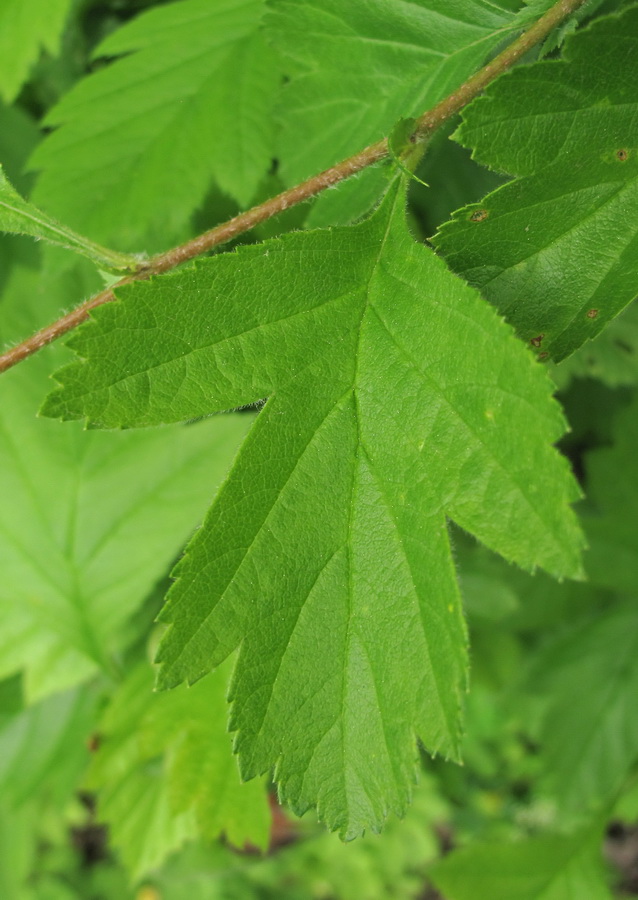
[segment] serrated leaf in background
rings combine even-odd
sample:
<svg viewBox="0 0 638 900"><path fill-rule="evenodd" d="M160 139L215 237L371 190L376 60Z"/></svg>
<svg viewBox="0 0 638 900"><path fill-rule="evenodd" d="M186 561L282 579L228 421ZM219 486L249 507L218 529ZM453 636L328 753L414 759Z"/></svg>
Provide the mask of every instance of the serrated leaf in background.
<svg viewBox="0 0 638 900"><path fill-rule="evenodd" d="M226 696L231 667L228 663L193 687L161 694L153 693L153 672L145 661L133 669L115 693L99 728L100 744L87 783L98 792L98 810L100 818L109 824L115 845L136 878L153 868L183 841L197 836L210 840L224 835L230 843L241 849L246 843L265 850L269 843L270 813L264 785L258 781L242 784L227 727L228 711Z"/></svg>
<svg viewBox="0 0 638 900"><path fill-rule="evenodd" d="M181 545L197 525L248 424L247 417L219 417L191 426L134 433L102 433L56 427L34 415L54 360L60 360L60 351L51 349L2 376L0 386L0 563L3 575L0 587L0 676L23 670L29 701L71 686L103 668L108 669L127 621L172 562ZM12 268L3 298L0 334L4 341L33 329L36 318L46 317L82 289L74 275L53 283L42 281L37 271L18 263Z"/></svg>
<svg viewBox="0 0 638 900"><path fill-rule="evenodd" d="M97 56L124 56L80 81L47 116L46 124L59 127L43 141L32 157L31 166L42 170L32 200L76 230L106 244L133 251L154 250L170 246L202 201L212 180L245 205L270 167L272 153L272 101L280 79L276 57L258 32L263 0L185 0L146 11L110 35L97 49Z"/></svg>
<svg viewBox="0 0 638 900"><path fill-rule="evenodd" d="M540 565L560 575L578 575L580 536L567 502L578 495L566 465L551 446L564 429L545 374L488 305L449 272L431 251L413 241L405 225L402 192L395 185L376 214L357 227L297 234L201 262L197 267L121 291L121 302L102 307L69 344L86 360L57 373L63 386L46 401L46 415L84 417L100 425L141 425L179 419L269 398L216 505L177 570L179 580L161 617L172 625L160 649L162 686L199 678L243 642L233 686L233 722L244 776L256 775L275 765L281 796L299 811L317 803L321 817L348 837L381 824L388 810L402 811L409 797L418 735L430 751L458 756L460 695L466 668L464 627L446 528L447 515L506 557L526 567Z"/></svg>
<svg viewBox="0 0 638 900"><path fill-rule="evenodd" d="M292 78L283 91L279 109L282 131L278 143L281 175L286 185L292 185L322 170L388 134L399 117L420 114L456 88L475 71L513 27L515 17L507 8L508 4L476 0L461 3L448 0L412 0L400 3L371 0L365 4L345 3L340 0L271 0L265 22L271 42L288 58ZM388 184L384 169L373 168L319 199L310 214L307 224L322 225L349 222L367 212Z"/></svg>
<svg viewBox="0 0 638 900"><path fill-rule="evenodd" d="M612 900L612 896L605 882L600 849L600 837L587 831L568 837L556 835L508 844L475 844L453 852L433 867L430 874L435 885L444 893L446 900L477 900L482 897L491 900L565 900L572 897L581 900Z"/></svg>
<svg viewBox="0 0 638 900"><path fill-rule="evenodd" d="M539 736L544 773L541 784L556 801L558 820L572 824L603 812L622 786L632 765L638 758L638 718L635 713L638 690L638 612L632 603L600 611L595 618L573 629L542 652L536 661L529 678L531 690L546 695L546 708Z"/></svg>
<svg viewBox="0 0 638 900"><path fill-rule="evenodd" d="M636 593L638 581L638 401L635 397L631 404L617 414L614 430L614 446L602 447L587 454L585 461L587 476L587 493L588 503L582 518L590 547L585 557L585 563L588 576L594 583L632 594Z"/></svg>
<svg viewBox="0 0 638 900"><path fill-rule="evenodd" d="M6 103L13 101L29 74L32 65L38 58L43 49L54 55L58 52L60 40L66 19L72 4L72 0L4 0L0 5L0 95Z"/></svg>
<svg viewBox="0 0 638 900"><path fill-rule="evenodd" d="M621 14L601 19L566 42L563 58L516 69L501 77L465 110L457 138L472 149L475 159L499 171L521 176L473 205L459 210L451 222L443 225L433 242L452 268L480 290L539 352L559 361L595 335L637 295L638 283L638 6L633 6Z"/></svg>

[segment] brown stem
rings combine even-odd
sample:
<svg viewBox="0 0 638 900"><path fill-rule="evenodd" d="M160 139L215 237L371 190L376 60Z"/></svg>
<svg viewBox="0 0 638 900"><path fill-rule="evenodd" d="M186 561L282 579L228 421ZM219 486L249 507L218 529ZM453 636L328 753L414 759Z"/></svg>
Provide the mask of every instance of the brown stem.
<svg viewBox="0 0 638 900"><path fill-rule="evenodd" d="M125 284L165 272L242 234L294 205L308 200L330 187L346 179L388 156L387 138L369 146L347 159L185 243L149 259L134 274L119 281L110 289L103 290L64 316L0 356L0 372L5 371L85 321L93 308L115 299L114 289ZM530 49L542 40L559 24L582 5L586 0L559 0L548 12L500 54L471 77L455 91L421 116L416 122L415 135L419 138L428 137L483 91L486 86L515 63Z"/></svg>

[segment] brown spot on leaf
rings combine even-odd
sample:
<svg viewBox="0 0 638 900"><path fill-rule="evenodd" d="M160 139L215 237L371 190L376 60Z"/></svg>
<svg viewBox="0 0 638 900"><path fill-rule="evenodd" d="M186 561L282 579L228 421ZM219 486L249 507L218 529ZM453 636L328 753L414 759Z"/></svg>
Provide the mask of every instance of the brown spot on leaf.
<svg viewBox="0 0 638 900"><path fill-rule="evenodd" d="M539 353L537 357L538 360L541 361L547 360L549 356L549 352L545 351L544 351L540 353Z"/></svg>
<svg viewBox="0 0 638 900"><path fill-rule="evenodd" d="M594 319L598 316L599 310L597 309L591 309L587 311L586 316L590 319Z"/></svg>
<svg viewBox="0 0 638 900"><path fill-rule="evenodd" d="M94 753L97 752L101 745L101 735L98 733L92 733L87 740L87 748L90 753Z"/></svg>
<svg viewBox="0 0 638 900"><path fill-rule="evenodd" d="M530 338L530 343L535 347L537 348L541 346L542 341L544 337L544 334L541 334L531 339Z"/></svg>
<svg viewBox="0 0 638 900"><path fill-rule="evenodd" d="M475 222L480 222L485 220L489 216L489 212L484 209L480 209L473 212L470 217L470 221Z"/></svg>
<svg viewBox="0 0 638 900"><path fill-rule="evenodd" d="M618 160L622 162L626 161L629 157L629 151L623 148L616 151L616 156Z"/></svg>

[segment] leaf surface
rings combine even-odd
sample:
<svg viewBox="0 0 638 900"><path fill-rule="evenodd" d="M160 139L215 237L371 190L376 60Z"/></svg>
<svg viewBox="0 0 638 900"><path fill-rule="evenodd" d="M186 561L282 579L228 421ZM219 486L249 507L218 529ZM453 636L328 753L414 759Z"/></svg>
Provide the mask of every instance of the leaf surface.
<svg viewBox="0 0 638 900"><path fill-rule="evenodd" d="M405 225L403 193L396 183L375 215L356 227L287 235L118 292L122 302L106 305L70 343L85 360L58 373L62 386L44 405L47 416L84 417L100 425L150 425L268 399L220 496L175 573L180 576L161 618L172 625L160 649L162 687L201 677L242 643L232 691L234 727L244 776L259 774L275 764L281 795L300 811L316 803L323 818L347 837L380 825L387 811L404 809L414 772L417 735L430 751L458 758L460 700L466 677L465 631L445 520L450 517L507 558L529 568L538 564L559 575L579 574L579 533L567 502L578 494L564 461L551 446L564 427L546 375L489 306L452 274L431 251L413 241Z"/></svg>
<svg viewBox="0 0 638 900"><path fill-rule="evenodd" d="M635 55L638 32L638 7L634 6L619 15L602 18L567 41L563 58L517 68L499 79L465 111L457 139L473 149L474 158L498 170L520 176L474 205L460 209L433 240L452 268L480 290L536 349L559 362L596 334L635 297L638 286L638 74Z"/></svg>
<svg viewBox="0 0 638 900"><path fill-rule="evenodd" d="M135 250L149 249L169 244L201 202L212 180L244 204L249 201L270 165L272 153L272 100L279 78L275 56L257 32L263 0L186 0L147 11L109 36L96 51L101 56L123 56L78 83L47 116L47 125L60 126L41 143L32 158L32 166L42 170L33 200L63 221L98 240Z"/></svg>
<svg viewBox="0 0 638 900"><path fill-rule="evenodd" d="M13 101L28 76L32 65L38 58L43 49L54 55L58 50L64 24L71 6L71 0L4 0L0 6L0 94L7 103Z"/></svg>
<svg viewBox="0 0 638 900"><path fill-rule="evenodd" d="M399 117L419 115L452 91L476 70L513 25L515 16L502 4L481 0L462 2L446 0L403 0L395 3L373 0L363 3L344 3L339 0L272 0L266 22L270 39L289 61L291 80L283 90L279 110L282 131L277 145L284 183L291 186L389 134ZM388 184L383 171L373 168L319 199L310 214L309 224L320 225L351 221L367 212Z"/></svg>

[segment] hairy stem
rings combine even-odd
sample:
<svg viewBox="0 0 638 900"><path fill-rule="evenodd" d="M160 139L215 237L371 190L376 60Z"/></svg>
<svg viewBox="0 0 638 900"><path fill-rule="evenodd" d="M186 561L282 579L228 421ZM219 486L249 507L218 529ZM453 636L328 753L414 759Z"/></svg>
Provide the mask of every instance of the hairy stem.
<svg viewBox="0 0 638 900"><path fill-rule="evenodd" d="M135 273L120 280L112 288L103 290L64 316L0 356L0 373L10 368L85 321L93 308L115 299L114 289L131 282L166 272L240 235L298 203L304 202L388 156L388 141L384 138L326 170L184 243L144 262ZM427 138L485 89L488 84L518 61L526 52L542 40L559 24L583 4L586 0L560 0L522 35L457 89L416 120L414 136L417 140Z"/></svg>

